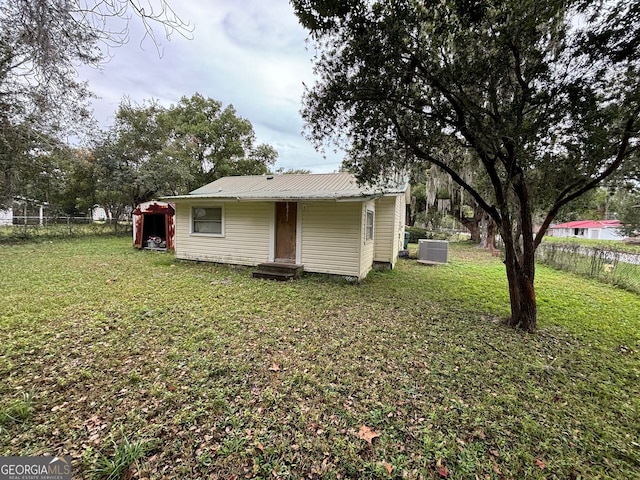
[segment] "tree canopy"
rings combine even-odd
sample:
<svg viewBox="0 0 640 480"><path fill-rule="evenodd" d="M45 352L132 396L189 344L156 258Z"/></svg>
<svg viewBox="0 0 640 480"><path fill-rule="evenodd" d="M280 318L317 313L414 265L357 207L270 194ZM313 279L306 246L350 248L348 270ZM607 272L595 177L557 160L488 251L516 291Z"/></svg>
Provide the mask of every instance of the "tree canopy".
<svg viewBox="0 0 640 480"><path fill-rule="evenodd" d="M159 27L167 37L174 33L189 35L191 27L180 19L164 0L148 3L135 0L2 0L0 7L0 204L24 188L19 182L20 172L29 166L23 162L29 155L29 150L25 150L35 137L39 137L38 143L48 138L55 141L67 134L77 135L91 125L91 115L87 101L91 95L87 85L77 77L76 67L80 65L100 66L105 57L109 56L112 48L127 43L129 36L129 21L135 18L142 22L146 35L158 42L154 28Z"/></svg>
<svg viewBox="0 0 640 480"><path fill-rule="evenodd" d="M333 140L348 149L348 165L362 180L372 181L418 164L434 164L449 174L495 222L503 241L511 304L510 324L528 331L536 329L535 276L534 252L559 209L597 186L626 163L638 161L640 101L639 65L640 11L637 3L615 2L508 0L455 1L378 0L372 1L292 0L296 13L316 44L315 70L320 80L306 93L303 113L310 137L320 144ZM482 172L482 186L464 178L459 158L449 153L467 149ZM534 213L542 212L540 228L534 236Z"/></svg>
<svg viewBox="0 0 640 480"><path fill-rule="evenodd" d="M125 98L116 112L114 124L94 146L97 202L114 214L127 206L132 206L159 196L185 194L194 189L221 177L229 175L251 175L267 173L277 158L277 152L272 146L265 144L255 144L256 138L251 122L237 115L232 104L223 108L222 103L197 93L189 97L184 97L176 104L166 108L154 101L136 104Z"/></svg>

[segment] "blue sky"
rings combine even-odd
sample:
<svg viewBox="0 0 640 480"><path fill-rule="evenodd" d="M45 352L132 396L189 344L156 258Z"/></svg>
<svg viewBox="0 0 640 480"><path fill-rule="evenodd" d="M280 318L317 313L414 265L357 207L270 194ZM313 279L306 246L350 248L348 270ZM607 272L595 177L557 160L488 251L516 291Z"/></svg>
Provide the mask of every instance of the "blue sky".
<svg viewBox="0 0 640 480"><path fill-rule="evenodd" d="M342 159L342 153L327 152L326 158L302 137L303 123L300 113L304 85L313 86L312 62L313 48L306 42L307 32L300 26L288 0L183 0L179 1L169 0L170 5L182 19L195 27L190 40L174 34L168 42L160 26L154 30L160 43L161 57L154 43L144 35L141 23L132 18L129 27L131 40L125 45L112 50L112 58L99 70L83 68L79 71L81 78L87 79L92 90L99 98L93 101L94 114L102 127L111 125L117 106L125 95L135 102L154 99L167 106L197 92L222 102L224 106L233 104L239 116L246 118L253 124L258 143L267 143L275 147L280 155L275 167L308 169L316 173L331 172L338 169Z"/></svg>

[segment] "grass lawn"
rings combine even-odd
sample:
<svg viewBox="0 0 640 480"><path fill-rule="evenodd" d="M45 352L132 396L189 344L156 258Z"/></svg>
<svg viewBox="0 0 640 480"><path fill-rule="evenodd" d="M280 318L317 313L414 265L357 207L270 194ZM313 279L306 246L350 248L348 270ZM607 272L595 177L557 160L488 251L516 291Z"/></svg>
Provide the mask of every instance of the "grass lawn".
<svg viewBox="0 0 640 480"><path fill-rule="evenodd" d="M450 265L429 268L404 259L393 272L374 272L359 285L314 274L286 284L252 279L251 270L175 261L171 255L133 250L129 238L94 238L0 247L0 455L71 455L75 478L270 478L547 479L640 478L640 296L590 280L540 266L537 271L539 333L521 334L499 324L509 311L504 268L500 260L467 245L451 244Z"/></svg>

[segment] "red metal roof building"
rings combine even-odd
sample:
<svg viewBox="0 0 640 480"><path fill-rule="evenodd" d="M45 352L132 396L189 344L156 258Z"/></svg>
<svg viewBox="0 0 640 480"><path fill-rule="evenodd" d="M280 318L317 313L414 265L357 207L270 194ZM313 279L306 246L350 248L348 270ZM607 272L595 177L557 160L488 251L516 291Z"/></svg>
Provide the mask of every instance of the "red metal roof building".
<svg viewBox="0 0 640 480"><path fill-rule="evenodd" d="M559 237L571 237L606 240L622 240L625 238L618 229L622 226L619 220L580 220L554 225L549 228L549 235Z"/></svg>

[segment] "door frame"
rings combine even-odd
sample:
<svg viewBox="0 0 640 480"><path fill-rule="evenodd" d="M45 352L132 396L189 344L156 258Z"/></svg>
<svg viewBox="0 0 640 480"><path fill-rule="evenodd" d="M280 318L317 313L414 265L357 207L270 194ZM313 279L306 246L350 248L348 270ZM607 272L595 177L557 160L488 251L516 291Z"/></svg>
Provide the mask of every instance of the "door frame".
<svg viewBox="0 0 640 480"><path fill-rule="evenodd" d="M276 233L277 224L276 220L277 212L277 203L281 203L285 202L297 204L296 221L296 247L295 264L301 264L301 249L302 227L302 211L304 207L300 201L280 200L273 203L271 223L271 230L269 250L269 262L275 262L276 246L276 239L277 231Z"/></svg>

